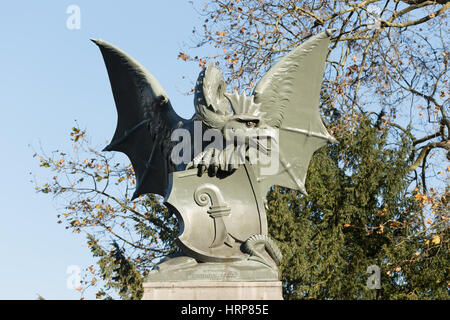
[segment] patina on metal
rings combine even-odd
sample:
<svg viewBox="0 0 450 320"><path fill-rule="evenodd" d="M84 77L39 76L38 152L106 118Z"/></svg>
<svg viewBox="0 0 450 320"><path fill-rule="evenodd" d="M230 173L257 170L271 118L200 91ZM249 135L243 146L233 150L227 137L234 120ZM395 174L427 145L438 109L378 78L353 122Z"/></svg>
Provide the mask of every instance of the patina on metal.
<svg viewBox="0 0 450 320"><path fill-rule="evenodd" d="M305 180L311 156L317 149L334 140L325 128L318 110L325 61L332 29L311 38L284 56L262 77L249 97L244 93L226 92L226 83L220 71L211 64L201 71L196 85L194 98L195 114L191 119L183 119L176 114L166 93L160 84L146 69L130 56L116 47L102 40L92 40L99 46L106 65L118 113L117 127L113 138L105 151L121 151L129 157L136 174L137 184L133 199L148 192L165 196L165 203L178 218L180 231L177 243L182 251L163 260L149 276L148 281L175 281L198 280L229 281L272 281L278 279L278 267L282 258L280 250L268 236L265 206L266 194L272 186L277 185L297 190L306 195ZM177 141L171 141L172 133L178 129L184 129L194 138L196 121L201 122L201 131L215 130L221 134L225 148L208 147L203 141L200 150L192 149L189 163L175 164L171 156ZM269 166L274 165L272 169L250 157L251 150L259 150L267 158L276 153Z"/></svg>

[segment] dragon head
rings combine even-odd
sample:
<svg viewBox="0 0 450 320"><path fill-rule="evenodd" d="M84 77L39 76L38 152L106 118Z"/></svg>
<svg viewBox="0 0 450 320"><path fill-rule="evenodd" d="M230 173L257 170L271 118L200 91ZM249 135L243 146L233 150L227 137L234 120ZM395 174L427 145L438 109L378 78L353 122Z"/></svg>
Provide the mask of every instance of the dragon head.
<svg viewBox="0 0 450 320"><path fill-rule="evenodd" d="M211 64L208 64L207 68L202 71L197 82L195 93L195 101L197 113L202 121L208 126L221 131L227 145L232 144L239 146L245 145L244 149L248 150L251 147L261 150L266 154L270 148L269 145L269 140L274 140L276 136L275 129L267 125L264 118L265 113L261 111L261 104L255 102L254 96L247 97L245 91L240 94L235 91L231 93L225 92L226 84L220 71Z"/></svg>

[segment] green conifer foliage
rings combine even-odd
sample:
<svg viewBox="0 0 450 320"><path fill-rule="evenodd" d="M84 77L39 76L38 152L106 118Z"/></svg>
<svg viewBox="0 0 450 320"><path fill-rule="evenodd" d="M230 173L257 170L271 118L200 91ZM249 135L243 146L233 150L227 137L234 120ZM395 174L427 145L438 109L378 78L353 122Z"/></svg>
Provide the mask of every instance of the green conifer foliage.
<svg viewBox="0 0 450 320"><path fill-rule="evenodd" d="M408 178L408 156L412 147L409 139L401 139L401 144L389 144L388 131L377 129L366 116L360 116L356 132L343 135L337 143L321 149L314 154L308 171L306 187L309 195L303 196L294 191L276 187L268 194L268 206L269 233L278 243L284 256L281 268L285 299L370 299L447 298L448 255L436 253L436 249L429 250L424 244L428 234L423 232L420 214L422 209L412 194L407 192L410 182ZM367 280L371 274L366 272L370 265L377 265L381 270L381 290L367 288ZM425 257L421 252L428 251Z"/></svg>

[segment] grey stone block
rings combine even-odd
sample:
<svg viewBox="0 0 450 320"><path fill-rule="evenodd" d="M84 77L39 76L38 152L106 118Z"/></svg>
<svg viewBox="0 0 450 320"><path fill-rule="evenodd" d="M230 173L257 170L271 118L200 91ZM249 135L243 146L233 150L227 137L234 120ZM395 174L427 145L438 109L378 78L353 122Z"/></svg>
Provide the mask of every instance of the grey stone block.
<svg viewBox="0 0 450 320"><path fill-rule="evenodd" d="M144 294L142 300L282 300L282 285L281 281L236 282L212 281L177 281L173 282L148 282L144 283Z"/></svg>

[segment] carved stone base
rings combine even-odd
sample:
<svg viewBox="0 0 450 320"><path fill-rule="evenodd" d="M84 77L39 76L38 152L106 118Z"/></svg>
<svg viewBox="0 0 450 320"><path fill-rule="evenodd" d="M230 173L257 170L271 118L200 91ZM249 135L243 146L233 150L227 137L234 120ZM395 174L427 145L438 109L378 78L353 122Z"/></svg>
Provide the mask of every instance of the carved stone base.
<svg viewBox="0 0 450 320"><path fill-rule="evenodd" d="M271 299L282 300L282 288L277 267L268 265L260 260L252 260L253 258L241 261L216 263L212 262L199 262L192 258L179 253L166 258L153 270L149 274L144 285L144 293L143 300L250 300Z"/></svg>
<svg viewBox="0 0 450 320"><path fill-rule="evenodd" d="M220 263L208 262L206 263L198 262L193 258L185 256L170 257L158 264L156 269L150 272L146 280L148 282L168 282L191 281L201 281L244 282L256 282L279 281L279 272L276 266L269 266L259 261L251 260L245 260L233 262L224 262Z"/></svg>
<svg viewBox="0 0 450 320"><path fill-rule="evenodd" d="M148 282L144 283L144 294L142 300L282 300L282 288L281 281L240 282L208 281L179 281L175 282Z"/></svg>

